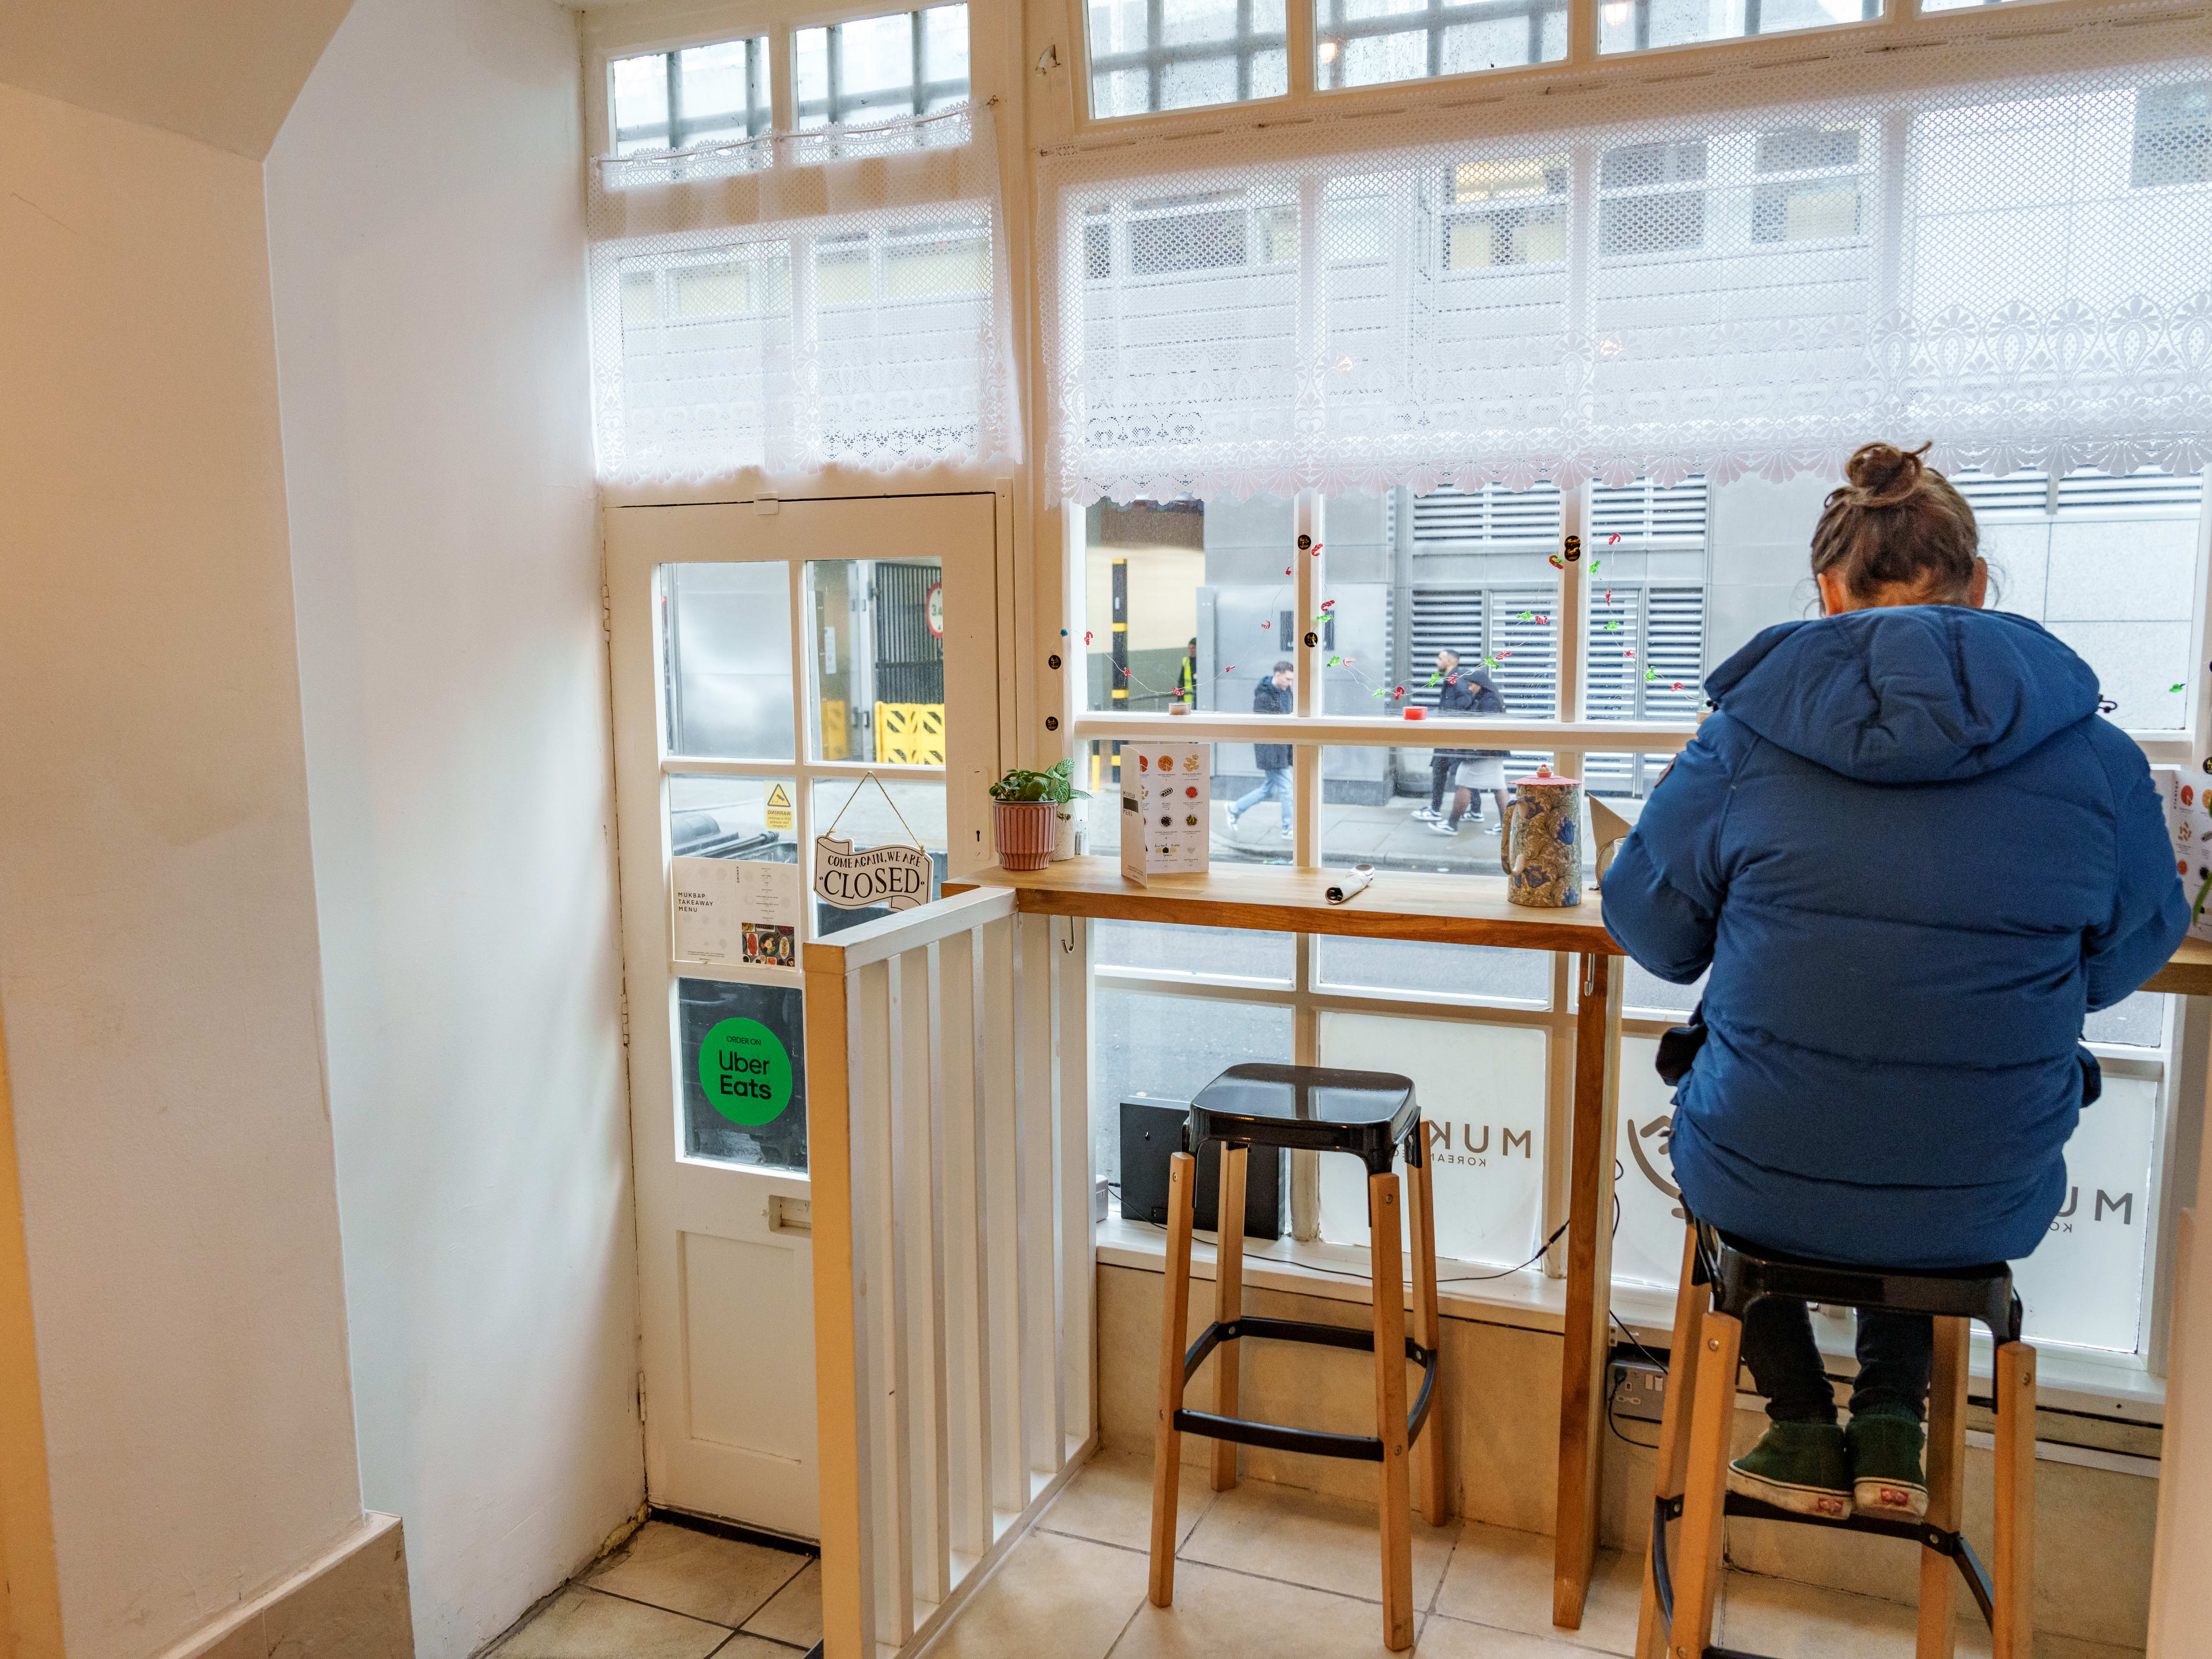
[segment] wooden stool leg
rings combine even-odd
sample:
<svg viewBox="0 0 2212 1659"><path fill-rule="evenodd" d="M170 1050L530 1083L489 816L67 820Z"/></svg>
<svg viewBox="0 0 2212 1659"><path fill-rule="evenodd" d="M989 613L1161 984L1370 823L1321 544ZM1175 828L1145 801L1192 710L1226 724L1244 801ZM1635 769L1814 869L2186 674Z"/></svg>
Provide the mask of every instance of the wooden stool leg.
<svg viewBox="0 0 2212 1659"><path fill-rule="evenodd" d="M1417 1130L1419 1159L1409 1161L1407 1176L1413 1256L1415 1340L1425 1349L1439 1353L1437 1382L1416 1449L1419 1455L1422 1512L1429 1525L1442 1526L1450 1516L1450 1500L1446 1481L1443 1374L1440 1358L1441 1329L1437 1284L1433 1182L1428 1146L1429 1127L1425 1122Z"/></svg>
<svg viewBox="0 0 2212 1659"><path fill-rule="evenodd" d="M1963 1318L1936 1318L1933 1371L1929 1399L1925 1472L1928 1493L1927 1523L1945 1531L1955 1531L1962 1522L1964 1434L1968 1390L1969 1322ZM1949 1556L1924 1548L1921 1556L1916 1659L1953 1659L1957 1566Z"/></svg>
<svg viewBox="0 0 2212 1659"><path fill-rule="evenodd" d="M1699 1371L1702 1325L1711 1303L1710 1286L1693 1282L1696 1257L1695 1227L1687 1227L1670 1348L1665 1398L1656 1455L1655 1499L1670 1499L1683 1494L1691 1444L1687 1419ZM1646 1549L1636 1659L1660 1659L1667 1645L1666 1618L1660 1606L1650 1554Z"/></svg>
<svg viewBox="0 0 2212 1659"><path fill-rule="evenodd" d="M1991 1570L1995 1595L1992 1641L1992 1659L2032 1659L2035 1512L2035 1353L2028 1345L2014 1340L1997 1346L1995 1359L1995 1541Z"/></svg>
<svg viewBox="0 0 2212 1659"><path fill-rule="evenodd" d="M1412 1648L1414 1635L1410 1564L1410 1498L1407 1426L1404 1291L1401 1264L1400 1188L1396 1175L1385 1173L1370 1176L1370 1255L1378 1436L1383 1449L1379 1485L1379 1523L1386 1648L1397 1652Z"/></svg>
<svg viewBox="0 0 2212 1659"><path fill-rule="evenodd" d="M1172 1605L1177 1527L1180 1436L1173 1419L1183 1403L1195 1160L1189 1153L1178 1152L1170 1158L1168 1237L1164 1289L1164 1320L1156 1437L1149 1593L1152 1604L1164 1607Z"/></svg>
<svg viewBox="0 0 2212 1659"><path fill-rule="evenodd" d="M1702 1659L1710 1641L1720 1583L1725 1486L1734 1416L1741 1328L1740 1322L1729 1315L1708 1311L1702 1319L1698 1384L1692 1400L1684 1510L1674 1568L1674 1613L1668 1643L1670 1659Z"/></svg>
<svg viewBox="0 0 2212 1659"><path fill-rule="evenodd" d="M1239 1318L1242 1304L1242 1260L1248 1150L1241 1146L1223 1147L1220 1172L1215 1320L1225 1325ZM1216 1365L1215 1413L1226 1418L1238 1415L1240 1342L1232 1339L1218 1344L1213 1353ZM1218 1439L1212 1446L1212 1486L1217 1492L1230 1490L1237 1483L1238 1444Z"/></svg>

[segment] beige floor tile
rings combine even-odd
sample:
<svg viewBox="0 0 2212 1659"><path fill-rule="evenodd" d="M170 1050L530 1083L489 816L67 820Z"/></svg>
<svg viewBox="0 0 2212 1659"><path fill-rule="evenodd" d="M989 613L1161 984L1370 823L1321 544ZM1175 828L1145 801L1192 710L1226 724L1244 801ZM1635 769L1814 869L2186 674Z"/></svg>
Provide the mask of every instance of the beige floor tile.
<svg viewBox="0 0 2212 1659"><path fill-rule="evenodd" d="M1152 1461L1149 1454L1107 1450L1097 1453L1061 1493L1039 1522L1041 1528L1141 1551L1149 1550L1152 1493ZM1186 1463L1179 1468L1177 1543L1186 1540L1214 1498L1207 1470Z"/></svg>
<svg viewBox="0 0 2212 1659"><path fill-rule="evenodd" d="M1912 1607L1894 1601L1732 1571L1727 1577L1717 1640L1730 1647L1783 1659L1912 1659L1917 1614ZM2136 1659L2142 1650L2100 1644L2041 1632L2035 1643L2036 1659ZM1964 1593L1955 1649L1959 1659L1985 1659L1991 1650L1987 1627Z"/></svg>
<svg viewBox="0 0 2212 1659"><path fill-rule="evenodd" d="M1035 1531L1019 1543L984 1586L969 1600L932 1653L942 1659L1104 1659L1146 1594L1147 1563L1144 1555L1083 1539Z"/></svg>
<svg viewBox="0 0 2212 1659"><path fill-rule="evenodd" d="M1227 1492L1218 1493L1180 1551L1182 1559L1375 1602L1381 1601L1380 1548L1375 1510L1301 1490L1247 1479ZM1427 1609L1449 1560L1459 1523L1432 1528L1415 1516L1412 1520L1412 1590L1414 1607Z"/></svg>
<svg viewBox="0 0 2212 1659"><path fill-rule="evenodd" d="M1384 1644L1380 1605L1185 1561L1178 1563L1174 1607L1162 1609L1144 1600L1113 1653L1113 1659L1391 1659Z"/></svg>
<svg viewBox="0 0 2212 1659"><path fill-rule="evenodd" d="M729 1642L713 1655L711 1659L802 1659L804 1650L740 1632L730 1638Z"/></svg>
<svg viewBox="0 0 2212 1659"><path fill-rule="evenodd" d="M1570 1659L1583 1650L1535 1636L1432 1614L1423 1626L1416 1649L1417 1659Z"/></svg>
<svg viewBox="0 0 2212 1659"><path fill-rule="evenodd" d="M702 1659L721 1645L729 1634L726 1627L572 1585L496 1649L497 1659Z"/></svg>
<svg viewBox="0 0 2212 1659"><path fill-rule="evenodd" d="M1449 1618L1533 1635L1571 1646L1625 1655L1633 1652L1641 1595L1641 1561L1620 1551L1600 1550L1589 1584L1581 1627L1571 1632L1553 1626L1553 1540L1548 1536L1469 1523L1463 1528L1435 1604L1435 1611Z"/></svg>
<svg viewBox="0 0 2212 1659"><path fill-rule="evenodd" d="M820 1562L813 1560L744 1624L745 1632L806 1649L823 1638Z"/></svg>
<svg viewBox="0 0 2212 1659"><path fill-rule="evenodd" d="M731 1627L740 1626L810 1563L806 1556L730 1540L661 1522L651 1522L640 1528L621 1551L583 1579L592 1588Z"/></svg>

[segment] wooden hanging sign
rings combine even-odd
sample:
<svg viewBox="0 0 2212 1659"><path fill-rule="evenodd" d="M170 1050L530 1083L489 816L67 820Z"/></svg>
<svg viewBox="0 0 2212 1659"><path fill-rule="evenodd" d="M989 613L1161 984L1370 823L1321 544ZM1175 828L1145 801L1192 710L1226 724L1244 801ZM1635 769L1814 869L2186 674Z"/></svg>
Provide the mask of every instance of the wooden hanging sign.
<svg viewBox="0 0 2212 1659"><path fill-rule="evenodd" d="M835 836L836 825L861 791L856 787L829 830L815 838L814 890L822 901L833 908L849 910L882 906L896 912L929 902L933 872L931 856L918 844L890 843L854 850L849 839ZM863 777L861 787L873 781L909 837L914 834L880 781L872 771Z"/></svg>

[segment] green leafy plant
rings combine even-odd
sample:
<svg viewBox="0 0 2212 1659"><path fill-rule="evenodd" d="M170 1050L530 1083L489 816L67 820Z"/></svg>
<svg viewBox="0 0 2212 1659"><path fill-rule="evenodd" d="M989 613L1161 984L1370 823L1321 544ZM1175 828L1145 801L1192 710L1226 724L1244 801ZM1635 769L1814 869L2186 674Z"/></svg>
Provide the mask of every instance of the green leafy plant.
<svg viewBox="0 0 2212 1659"><path fill-rule="evenodd" d="M1078 798L1089 799L1089 792L1075 787L1073 776L1073 759L1064 758L1051 768L1042 770L1012 769L990 787L989 793L993 799L1011 802L1048 802L1060 805Z"/></svg>

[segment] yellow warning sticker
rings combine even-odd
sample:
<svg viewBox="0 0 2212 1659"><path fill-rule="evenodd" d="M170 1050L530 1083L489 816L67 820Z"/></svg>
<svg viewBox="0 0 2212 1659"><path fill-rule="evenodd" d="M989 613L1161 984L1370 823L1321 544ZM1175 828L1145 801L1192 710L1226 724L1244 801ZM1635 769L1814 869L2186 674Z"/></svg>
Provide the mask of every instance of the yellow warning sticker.
<svg viewBox="0 0 2212 1659"><path fill-rule="evenodd" d="M771 830L791 830L793 827L793 814L791 800L783 785L776 783L772 785L766 804L765 827Z"/></svg>

